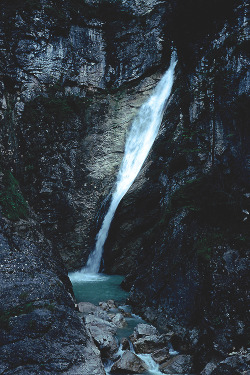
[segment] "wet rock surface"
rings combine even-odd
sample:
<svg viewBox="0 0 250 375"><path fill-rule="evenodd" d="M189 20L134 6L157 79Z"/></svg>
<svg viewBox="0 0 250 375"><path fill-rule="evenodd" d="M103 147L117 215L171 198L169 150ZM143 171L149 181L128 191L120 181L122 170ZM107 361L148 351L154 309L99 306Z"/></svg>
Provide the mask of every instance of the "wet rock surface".
<svg viewBox="0 0 250 375"><path fill-rule="evenodd" d="M127 350L122 355L120 359L116 362L114 364L111 369L111 373L115 373L113 374L128 372L126 373L136 374L146 372L147 368L146 364L138 357L133 353Z"/></svg>
<svg viewBox="0 0 250 375"><path fill-rule="evenodd" d="M188 355L177 355L177 356L173 358L162 364L161 363L160 370L165 374L188 374L192 373L192 369L193 365L192 357Z"/></svg>
<svg viewBox="0 0 250 375"><path fill-rule="evenodd" d="M38 373L103 374L98 350L73 309L74 303L70 296L71 288L59 256L59 251L68 269L78 268L85 263L102 220L122 157L126 134L135 113L155 85L169 61L171 39L177 50L179 60L174 88L164 118L162 129L145 165L116 213L105 249L103 267L109 272L127 274L124 286L131 291L130 301L135 311L167 333L164 339L185 356L194 355L194 370L199 373L209 363L206 371L216 374L248 371L246 359L238 351L247 347L246 296L249 262L249 114L249 74L248 67L249 33L247 29L248 1L222 1L216 4L212 1L146 0L136 2L128 0L102 2L97 0L52 2L48 1L1 1L0 29L0 184L1 228L3 291L3 338L1 371L7 374ZM124 321L115 316L108 317L99 310L98 322L88 318L93 331L115 318L120 325ZM159 340L159 335L137 337L143 351L149 346L148 337ZM33 220L25 203L26 198L37 215ZM17 189L13 175L18 179L21 189ZM236 350L235 357L228 356Z"/></svg>
<svg viewBox="0 0 250 375"><path fill-rule="evenodd" d="M192 27L184 16L189 12L187 3L175 2L183 16L177 23L181 27L190 28L189 39L178 40L179 48L178 52L179 58L173 91L164 117L162 129L145 166L118 208L105 247L104 260L107 272L128 274L123 285L130 293L130 302L138 314L164 331L173 331L178 335L170 339L175 349L186 354L194 353L195 371L201 371L214 353L221 358L227 358L230 352L247 347L246 314L247 269L249 265L249 225L248 221L249 203L249 131L246 119L249 99L249 71L246 52L242 44L250 42L244 19L248 6L246 1L234 6L232 15L221 12L222 8L213 9L210 15L215 22L203 27L195 22ZM204 40L199 33L201 29L207 36ZM178 30L174 28L173 32L178 36Z"/></svg>
<svg viewBox="0 0 250 375"><path fill-rule="evenodd" d="M105 374L99 351L95 345L91 336L76 312L70 283L59 255L53 253L51 245L45 238L35 219L23 220L16 223L11 222L1 216L0 220L1 260L1 300L0 323L0 364L1 373L10 374L55 374L59 373L76 375L81 374L96 375Z"/></svg>
<svg viewBox="0 0 250 375"><path fill-rule="evenodd" d="M159 72L153 79L149 78L161 64L163 52L162 40L164 31L162 20L164 16L165 6L161 1L144 1L136 5L129 1L119 2L107 1L104 5L98 1L77 2L65 0L62 5L38 0L29 4L15 4L11 6L4 0L0 22L0 53L1 79L0 89L1 117L7 125L0 136L2 151L6 158L6 164L11 165L26 197L38 215L45 234L60 253L68 269L72 270L84 264L94 244L94 239L99 227L97 219L105 213L105 199L111 191L122 157L126 135L132 119L137 110L159 78ZM9 117L9 111L14 115Z"/></svg>

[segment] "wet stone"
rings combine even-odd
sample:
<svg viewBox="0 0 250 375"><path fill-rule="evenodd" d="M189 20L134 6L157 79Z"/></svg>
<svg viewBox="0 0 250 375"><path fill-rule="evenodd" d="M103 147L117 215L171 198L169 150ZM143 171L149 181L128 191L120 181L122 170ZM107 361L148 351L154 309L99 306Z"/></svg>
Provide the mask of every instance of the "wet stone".
<svg viewBox="0 0 250 375"><path fill-rule="evenodd" d="M125 372L132 374L140 374L146 371L147 367L145 363L137 356L133 353L128 350L124 352L122 356L119 360L115 362L111 369L111 373L127 373Z"/></svg>

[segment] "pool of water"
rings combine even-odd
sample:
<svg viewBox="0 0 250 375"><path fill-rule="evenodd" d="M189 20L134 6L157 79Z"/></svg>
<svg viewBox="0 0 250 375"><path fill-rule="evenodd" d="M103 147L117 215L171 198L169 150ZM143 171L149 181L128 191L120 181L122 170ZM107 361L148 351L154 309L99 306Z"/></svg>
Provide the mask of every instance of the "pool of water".
<svg viewBox="0 0 250 375"><path fill-rule="evenodd" d="M75 296L77 302L90 302L97 305L102 301L106 301L111 299L120 304L125 303L128 293L123 290L120 285L124 278L123 276L116 275L94 274L84 274L80 272L69 273L69 277L72 283L73 288Z"/></svg>
<svg viewBox="0 0 250 375"><path fill-rule="evenodd" d="M126 305L125 303L128 293L123 290L120 285L124 278L125 277L117 275L95 274L87 274L79 271L79 272L70 273L69 277L72 283L77 303L78 302L90 302L96 305L98 305L100 301L106 301L110 299L114 300L118 304L120 308L127 312L131 312L130 306ZM140 317L133 314L131 316L126 318L126 326L117 330L117 339L120 339L124 337L129 337L138 323L145 323ZM154 362L149 354L140 354L139 357L144 360L148 367L148 371L141 375L163 375L159 370L159 366ZM106 375L111 375L110 370L113 363L109 360L105 365ZM119 349L120 354L121 356L123 350Z"/></svg>

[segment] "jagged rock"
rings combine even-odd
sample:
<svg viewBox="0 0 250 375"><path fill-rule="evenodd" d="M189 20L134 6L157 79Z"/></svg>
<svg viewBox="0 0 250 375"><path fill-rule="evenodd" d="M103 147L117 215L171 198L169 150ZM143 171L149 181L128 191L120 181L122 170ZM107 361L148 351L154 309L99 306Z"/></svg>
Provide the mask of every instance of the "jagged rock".
<svg viewBox="0 0 250 375"><path fill-rule="evenodd" d="M164 336L160 336L152 335L150 336L145 336L138 339L133 342L133 345L136 353L151 353L155 351L159 350L165 347L166 346L166 342L165 341Z"/></svg>
<svg viewBox="0 0 250 375"><path fill-rule="evenodd" d="M208 363L203 370L202 369L201 375L211 375L213 371L217 366L218 365L218 361L212 361Z"/></svg>
<svg viewBox="0 0 250 375"><path fill-rule="evenodd" d="M157 329L153 326L148 324L140 323L135 328L133 333L130 337L131 342L133 343L134 347L136 353L151 353L158 350L164 348L162 347L166 346L166 341L164 335L160 335Z"/></svg>
<svg viewBox="0 0 250 375"><path fill-rule="evenodd" d="M103 310L108 311L109 310L109 306L108 306L107 302L99 302L99 305Z"/></svg>
<svg viewBox="0 0 250 375"><path fill-rule="evenodd" d="M127 323L124 317L121 313L117 313L119 314L114 314L116 315L112 318L111 319L114 324L119 328L122 328L126 326L127 324Z"/></svg>
<svg viewBox="0 0 250 375"><path fill-rule="evenodd" d="M193 364L192 356L188 355L177 355L168 361L160 365L160 371L161 371L165 374L188 374L192 372Z"/></svg>
<svg viewBox="0 0 250 375"><path fill-rule="evenodd" d="M122 338L120 341L122 348L122 350L129 350L130 348L129 340L126 338Z"/></svg>
<svg viewBox="0 0 250 375"><path fill-rule="evenodd" d="M107 321L110 321L110 318L108 314L101 308L89 302L79 302L78 304L78 308L80 312L84 314L84 315L91 314L95 315L95 316Z"/></svg>
<svg viewBox="0 0 250 375"><path fill-rule="evenodd" d="M94 375L104 375L105 371L101 362L100 352L82 321L75 310L74 302L70 293L71 287L60 258L52 252L51 244L47 241L34 217L29 219L12 222L0 217L0 258L1 270L0 274L2 291L1 298L0 357L0 369L9 375L14 374L26 375L31 373L35 375L64 373L78 375L83 374Z"/></svg>
<svg viewBox="0 0 250 375"><path fill-rule="evenodd" d="M94 341L100 350L102 357L108 358L112 358L118 349L118 343L116 337L115 339L115 334L118 328L113 323L105 321L95 316L91 315L87 315L85 318L86 327L88 328Z"/></svg>
<svg viewBox="0 0 250 375"><path fill-rule="evenodd" d="M250 363L250 354L236 354L235 352L235 354L218 363L214 362L209 363L201 373L201 375L232 375L230 374L238 375L242 375L242 374L246 375L249 373Z"/></svg>
<svg viewBox="0 0 250 375"><path fill-rule="evenodd" d="M153 326L148 324L141 323L139 324L138 324L134 330L133 335L135 338L139 338L144 336L148 336L157 335L159 334L158 330Z"/></svg>
<svg viewBox="0 0 250 375"><path fill-rule="evenodd" d="M154 361L160 364L164 363L165 362L170 359L170 356L168 348L164 348L153 352L151 355Z"/></svg>
<svg viewBox="0 0 250 375"><path fill-rule="evenodd" d="M122 372L122 373L127 372L133 374L138 374L145 372L147 368L146 364L137 356L133 353L128 350L124 352L122 356L119 360L115 362L111 369L111 373Z"/></svg>

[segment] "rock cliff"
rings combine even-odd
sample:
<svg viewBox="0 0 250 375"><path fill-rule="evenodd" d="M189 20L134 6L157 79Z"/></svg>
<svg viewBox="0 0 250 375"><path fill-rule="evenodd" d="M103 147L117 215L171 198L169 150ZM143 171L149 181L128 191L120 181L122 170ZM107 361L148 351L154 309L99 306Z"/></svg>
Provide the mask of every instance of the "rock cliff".
<svg viewBox="0 0 250 375"><path fill-rule="evenodd" d="M130 290L130 301L136 311L165 330L173 328L180 333L173 342L175 348L187 354L194 350L198 372L210 358L222 361L231 351L247 346L245 313L249 239L249 131L248 127L249 89L249 36L247 21L249 1L161 0L83 0L58 1L40 0L11 1L3 0L0 19L0 108L1 190L0 195L1 215L3 298L2 322L3 326L2 373L78 373L101 374L103 370L99 360L99 353L75 312L66 270L75 269L84 264L93 245L123 153L125 138L133 117L168 65L172 45L177 49L178 61L175 83L159 136L140 174L119 207L114 219L105 248L103 268L108 272L127 275L123 286ZM33 352L29 348L34 339Z"/></svg>
<svg viewBox="0 0 250 375"><path fill-rule="evenodd" d="M119 207L106 244L104 258L107 271L125 273L127 269L131 270L124 283L124 287L131 290L130 300L136 311L162 328L179 330L181 337L174 343L177 350L184 350L188 354L196 350L197 369L201 370L208 357L222 357L246 345L247 272L249 264L249 131L247 123L249 100L249 57L246 47L250 44L246 20L247 4L238 4L233 11L223 15L213 7L213 22L202 25L203 9L197 14L191 26L189 20L185 21L183 12L192 13L177 1L176 9L182 17L172 30L172 34L178 48L179 62L173 93L166 111L162 129L145 167ZM189 32L181 41L178 26L183 32L186 28Z"/></svg>

